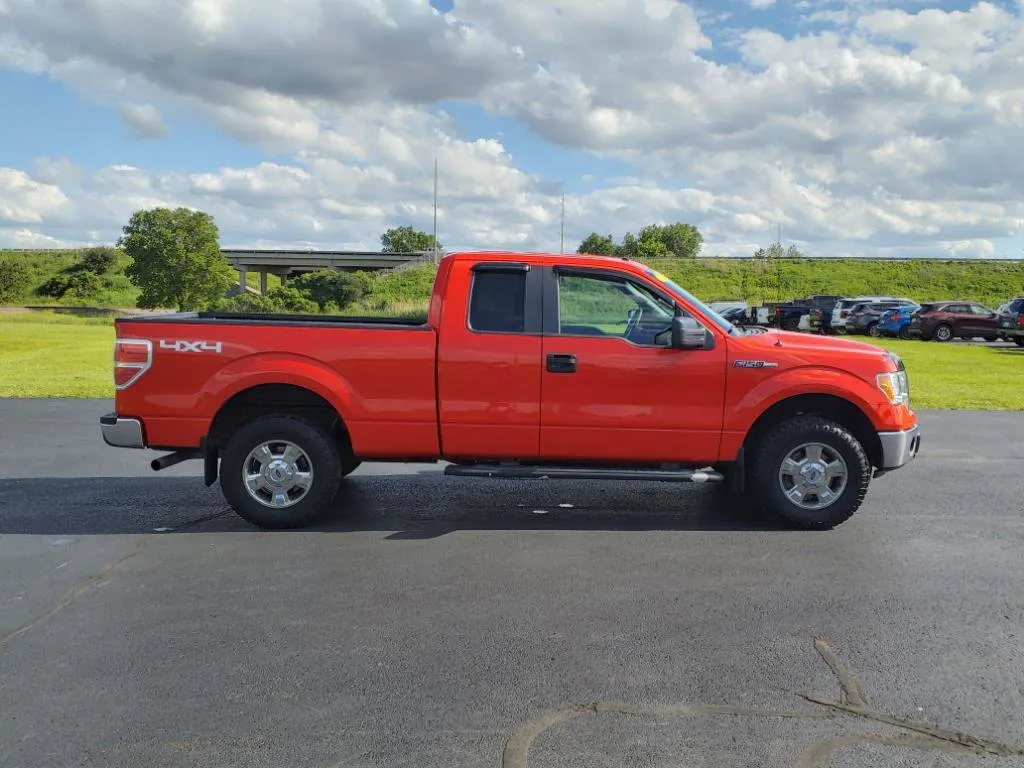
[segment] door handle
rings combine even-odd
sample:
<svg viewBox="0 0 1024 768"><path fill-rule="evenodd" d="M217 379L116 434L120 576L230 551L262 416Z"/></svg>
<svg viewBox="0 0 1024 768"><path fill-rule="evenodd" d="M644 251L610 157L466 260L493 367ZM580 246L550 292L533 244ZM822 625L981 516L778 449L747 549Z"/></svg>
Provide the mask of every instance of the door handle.
<svg viewBox="0 0 1024 768"><path fill-rule="evenodd" d="M575 373L577 360L575 355L567 354L549 354L547 357L547 371L554 373Z"/></svg>

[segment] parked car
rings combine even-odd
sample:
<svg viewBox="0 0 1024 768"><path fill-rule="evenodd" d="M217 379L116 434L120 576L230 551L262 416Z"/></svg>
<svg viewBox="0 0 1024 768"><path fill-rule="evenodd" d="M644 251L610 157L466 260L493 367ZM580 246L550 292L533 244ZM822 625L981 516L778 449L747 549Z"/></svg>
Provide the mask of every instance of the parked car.
<svg viewBox="0 0 1024 768"><path fill-rule="evenodd" d="M998 340L1000 333L1001 318L992 310L982 305L963 301L943 301L923 304L920 309L913 317L908 327L908 336L945 342L957 337L965 339L980 337L990 342Z"/></svg>
<svg viewBox="0 0 1024 768"><path fill-rule="evenodd" d="M188 460L199 460L206 485L217 483L232 509L256 526L271 529L305 526L324 513L354 512L339 495L342 480L366 461L444 461L446 477L722 483L753 507L796 528L827 529L846 521L862 503L871 480L915 460L921 438L905 367L897 355L872 345L772 330L745 332L731 325L670 279L636 262L590 256L480 252L447 254L440 261L427 316L415 319L193 312L117 319L113 356L114 410L98 419L103 440L115 447L169 451L150 463L155 471Z"/></svg>
<svg viewBox="0 0 1024 768"><path fill-rule="evenodd" d="M1017 297L1000 308L997 312L999 320L997 331L1001 338L1014 341L1019 346L1024 347L1024 297Z"/></svg>
<svg viewBox="0 0 1024 768"><path fill-rule="evenodd" d="M811 330L810 317L813 310L831 306L842 297L835 295L813 295L806 298L775 305L773 319L771 324L784 330Z"/></svg>
<svg viewBox="0 0 1024 768"><path fill-rule="evenodd" d="M876 337L880 336L879 322L882 314L889 310L900 309L915 310L919 306L915 303L907 303L907 300L883 300L885 301L864 302L854 305L846 319L847 331L851 333L862 333Z"/></svg>
<svg viewBox="0 0 1024 768"><path fill-rule="evenodd" d="M881 336L896 337L903 339L910 339L909 327L914 313L920 309L915 304L886 310L879 318L877 328Z"/></svg>
<svg viewBox="0 0 1024 768"><path fill-rule="evenodd" d="M829 324L830 332L842 334L847 332L847 322L852 309L860 303L885 301L896 301L900 305L916 303L912 300L902 297L884 296L862 296L841 299L834 305Z"/></svg>

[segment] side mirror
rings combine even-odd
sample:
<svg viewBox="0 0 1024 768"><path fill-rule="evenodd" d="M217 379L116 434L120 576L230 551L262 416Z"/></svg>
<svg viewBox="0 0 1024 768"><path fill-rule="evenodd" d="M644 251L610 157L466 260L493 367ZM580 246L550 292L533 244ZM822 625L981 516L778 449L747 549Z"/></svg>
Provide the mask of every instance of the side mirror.
<svg viewBox="0 0 1024 768"><path fill-rule="evenodd" d="M671 347L677 349L705 349L708 345L709 331L694 319L683 315L676 315L672 322L672 328Z"/></svg>

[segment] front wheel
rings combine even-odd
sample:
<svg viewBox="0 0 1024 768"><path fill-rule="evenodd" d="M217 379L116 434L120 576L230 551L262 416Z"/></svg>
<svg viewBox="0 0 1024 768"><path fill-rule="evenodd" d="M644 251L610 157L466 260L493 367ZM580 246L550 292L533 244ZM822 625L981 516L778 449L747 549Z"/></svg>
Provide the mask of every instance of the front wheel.
<svg viewBox="0 0 1024 768"><path fill-rule="evenodd" d="M953 337L953 331L951 327L945 324L941 324L934 329L933 337L936 341L943 342L949 342Z"/></svg>
<svg viewBox="0 0 1024 768"><path fill-rule="evenodd" d="M871 464L862 445L851 433L839 424L823 418L811 416L799 416L781 423L766 435L757 448L752 475L751 490L761 499L764 511L791 527L808 530L828 530L847 520L861 506L871 479Z"/></svg>
<svg viewBox="0 0 1024 768"><path fill-rule="evenodd" d="M319 426L297 417L281 415L258 418L242 427L230 438L222 454L220 473L222 492L233 509L248 522L265 529L288 529L312 523L330 508L348 465L337 442Z"/></svg>
<svg viewBox="0 0 1024 768"><path fill-rule="evenodd" d="M877 323L870 323L867 329L869 336L877 338L881 336L881 331Z"/></svg>

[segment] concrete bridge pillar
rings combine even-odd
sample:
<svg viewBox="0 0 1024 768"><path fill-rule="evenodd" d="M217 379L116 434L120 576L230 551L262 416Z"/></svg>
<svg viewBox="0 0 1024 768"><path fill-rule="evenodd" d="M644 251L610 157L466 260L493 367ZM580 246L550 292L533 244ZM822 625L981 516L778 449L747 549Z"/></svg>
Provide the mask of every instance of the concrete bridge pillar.
<svg viewBox="0 0 1024 768"><path fill-rule="evenodd" d="M264 271L260 271L260 291L262 295L265 295L267 292L268 272Z"/></svg>
<svg viewBox="0 0 1024 768"><path fill-rule="evenodd" d="M247 269L239 267L238 269L239 275L239 287L244 291L247 286Z"/></svg>

